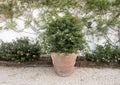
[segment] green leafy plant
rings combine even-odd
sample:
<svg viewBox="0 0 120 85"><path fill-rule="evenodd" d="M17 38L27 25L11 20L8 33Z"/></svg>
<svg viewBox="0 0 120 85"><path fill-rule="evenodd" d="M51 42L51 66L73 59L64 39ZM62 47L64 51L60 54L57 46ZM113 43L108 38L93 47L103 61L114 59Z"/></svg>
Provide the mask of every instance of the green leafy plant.
<svg viewBox="0 0 120 85"><path fill-rule="evenodd" d="M120 7L120 0L114 0L116 1L112 4L118 7Z"/></svg>
<svg viewBox="0 0 120 85"><path fill-rule="evenodd" d="M31 42L30 39L26 38L21 38L16 40L15 40L12 42L2 42L0 46L0 59L3 60L12 61L21 62L32 61L40 59L39 58L41 53L41 49L38 43L39 42Z"/></svg>
<svg viewBox="0 0 120 85"><path fill-rule="evenodd" d="M84 60L98 62L104 62L108 63L112 62L116 63L120 63L120 48L116 46L112 46L109 44L105 44L104 46L100 45L97 45L96 50L95 50L91 53L86 53L84 58L86 58L82 60Z"/></svg>
<svg viewBox="0 0 120 85"><path fill-rule="evenodd" d="M51 52L66 53L78 52L76 51L78 50L82 50L84 48L85 42L84 36L82 32L82 30L83 24L81 20L76 17L73 16L69 13L66 14L66 15L62 17L58 17L54 20L50 22L48 22L48 24L44 27L46 30L45 35L46 35L45 39L43 43L46 43L48 50L49 48Z"/></svg>
<svg viewBox="0 0 120 85"><path fill-rule="evenodd" d="M77 1L78 0L41 0L42 4L47 6L50 7L61 7L59 8L66 6L70 7L75 5Z"/></svg>
<svg viewBox="0 0 120 85"><path fill-rule="evenodd" d="M16 0L18 1L14 0L3 0L1 4L0 2L0 15L5 15L3 16L7 19L9 19L13 20L13 18L18 18L18 17L23 15L23 10L25 10L24 6L22 6L20 5L20 1ZM6 21L7 21L7 20L6 19Z"/></svg>
<svg viewBox="0 0 120 85"><path fill-rule="evenodd" d="M86 0L86 4L88 9L92 10L101 11L105 10L105 11L109 9L111 5L111 4L109 0Z"/></svg>
<svg viewBox="0 0 120 85"><path fill-rule="evenodd" d="M6 15L7 18L13 18L14 13L13 12L13 6L14 6L12 2L13 1L10 1L6 4L0 4L0 14L2 14Z"/></svg>

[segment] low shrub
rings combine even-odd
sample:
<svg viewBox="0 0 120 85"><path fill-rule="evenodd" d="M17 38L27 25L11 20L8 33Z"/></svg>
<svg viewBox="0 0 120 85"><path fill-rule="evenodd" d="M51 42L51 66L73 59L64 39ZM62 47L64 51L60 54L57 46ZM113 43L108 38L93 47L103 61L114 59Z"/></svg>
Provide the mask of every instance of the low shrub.
<svg viewBox="0 0 120 85"><path fill-rule="evenodd" d="M0 58L1 60L12 61L22 62L31 61L38 60L40 56L41 52L41 49L37 41L36 42L34 41L35 42L30 41L30 39L23 37L25 38L20 38L16 40L15 40L12 42L2 42L0 46Z"/></svg>
<svg viewBox="0 0 120 85"><path fill-rule="evenodd" d="M105 44L104 46L100 45L97 45L96 50L95 50L91 53L85 53L85 57L80 58L83 60L84 60L96 62L99 62L112 63L110 62L115 63L120 63L120 48L116 46L112 46L109 44Z"/></svg>

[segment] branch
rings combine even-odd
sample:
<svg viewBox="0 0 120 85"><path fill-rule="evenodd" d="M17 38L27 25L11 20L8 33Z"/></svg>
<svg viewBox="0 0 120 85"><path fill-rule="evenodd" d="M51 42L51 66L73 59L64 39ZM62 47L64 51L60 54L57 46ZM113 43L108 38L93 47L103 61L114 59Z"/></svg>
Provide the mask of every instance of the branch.
<svg viewBox="0 0 120 85"><path fill-rule="evenodd" d="M112 45L117 45L113 42L112 42L110 38L106 35L104 35L104 37L108 42L108 43Z"/></svg>
<svg viewBox="0 0 120 85"><path fill-rule="evenodd" d="M37 33L38 33L38 29L36 28L34 28L36 27L31 24L28 25L30 25L32 30ZM17 19L21 20L25 22L26 20L19 18ZM25 29L25 28L24 27L24 29Z"/></svg>

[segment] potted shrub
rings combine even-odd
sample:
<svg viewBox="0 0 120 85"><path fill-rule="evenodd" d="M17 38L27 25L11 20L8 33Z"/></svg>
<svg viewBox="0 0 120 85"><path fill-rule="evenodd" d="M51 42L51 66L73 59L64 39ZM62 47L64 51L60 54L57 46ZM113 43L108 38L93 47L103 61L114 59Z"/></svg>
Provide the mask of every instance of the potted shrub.
<svg viewBox="0 0 120 85"><path fill-rule="evenodd" d="M67 76L71 74L73 72L75 63L76 62L77 52L78 50L82 50L84 47L85 42L84 37L82 31L83 24L80 20L80 19L74 16L69 13L68 13L62 17L58 17L53 20L46 25L45 28L46 29L45 33L46 37L45 38L45 42L43 43L47 43L47 46L50 50L53 63L55 70L56 73L60 76Z"/></svg>

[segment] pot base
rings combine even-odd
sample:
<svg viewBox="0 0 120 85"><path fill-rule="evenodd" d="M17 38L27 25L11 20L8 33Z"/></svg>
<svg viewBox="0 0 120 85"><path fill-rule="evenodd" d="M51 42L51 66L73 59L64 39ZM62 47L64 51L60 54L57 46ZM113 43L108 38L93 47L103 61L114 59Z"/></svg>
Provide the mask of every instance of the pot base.
<svg viewBox="0 0 120 85"><path fill-rule="evenodd" d="M54 66L55 71L58 76L65 77L70 76L74 71L74 67L64 67L56 66L58 67Z"/></svg>

